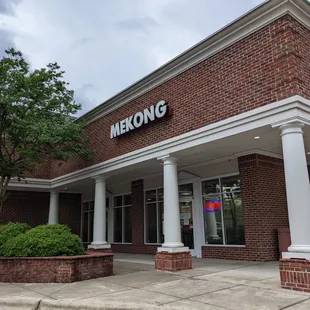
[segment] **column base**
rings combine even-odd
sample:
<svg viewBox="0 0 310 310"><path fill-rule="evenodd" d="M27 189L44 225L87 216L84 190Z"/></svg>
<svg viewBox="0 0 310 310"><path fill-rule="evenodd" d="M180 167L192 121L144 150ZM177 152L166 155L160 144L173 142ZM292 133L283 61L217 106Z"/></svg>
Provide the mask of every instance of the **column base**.
<svg viewBox="0 0 310 310"><path fill-rule="evenodd" d="M192 269L192 259L191 255L189 251L181 252L158 251L158 252L155 257L155 270L174 272L185 270Z"/></svg>
<svg viewBox="0 0 310 310"><path fill-rule="evenodd" d="M280 263L279 267L280 269L280 273L281 287L287 289L295 290L299 291L308 292L310 293L310 260L296 259L280 259Z"/></svg>
<svg viewBox="0 0 310 310"><path fill-rule="evenodd" d="M107 244L90 244L88 247L87 253L88 252L95 252L106 253L110 253L112 252L111 245L106 243Z"/></svg>
<svg viewBox="0 0 310 310"><path fill-rule="evenodd" d="M308 252L309 253L297 252L282 252L282 258L289 259L303 259L310 260L310 253Z"/></svg>

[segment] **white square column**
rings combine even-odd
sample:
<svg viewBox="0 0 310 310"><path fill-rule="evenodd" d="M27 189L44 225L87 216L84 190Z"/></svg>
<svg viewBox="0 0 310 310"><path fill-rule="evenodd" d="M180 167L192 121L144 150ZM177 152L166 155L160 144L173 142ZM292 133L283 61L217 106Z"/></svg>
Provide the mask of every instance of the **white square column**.
<svg viewBox="0 0 310 310"><path fill-rule="evenodd" d="M310 217L310 187L307 163L303 135L303 130L304 124L299 122L285 124L280 126L282 142L285 176L287 200L291 241L291 245L288 249L288 252L282 254L282 258L303 258L310 259L310 227L309 223Z"/></svg>
<svg viewBox="0 0 310 310"><path fill-rule="evenodd" d="M158 248L158 252L168 252L173 253L190 251L188 247L185 247L181 240L180 212L179 207L178 177L177 174L177 158L168 156L165 157L159 158L163 163L164 177L164 244L162 244L162 247Z"/></svg>
<svg viewBox="0 0 310 310"><path fill-rule="evenodd" d="M94 177L95 181L95 190L94 213L93 237L93 242L87 247L90 249L108 249L111 247L106 240L106 177L101 175L100 176Z"/></svg>
<svg viewBox="0 0 310 310"><path fill-rule="evenodd" d="M48 224L58 224L59 222L59 193L56 191L51 191L50 194L49 211L48 220Z"/></svg>

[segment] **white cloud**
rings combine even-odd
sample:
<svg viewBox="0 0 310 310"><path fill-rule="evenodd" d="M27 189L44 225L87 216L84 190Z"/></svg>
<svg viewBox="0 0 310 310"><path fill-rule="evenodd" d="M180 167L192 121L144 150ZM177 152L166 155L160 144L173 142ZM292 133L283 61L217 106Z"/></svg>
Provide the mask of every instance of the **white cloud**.
<svg viewBox="0 0 310 310"><path fill-rule="evenodd" d="M14 0L13 6L14 14L0 15L0 32L10 33L10 40L16 48L22 51L34 67L41 67L52 61L57 61L66 72L66 77L76 93L76 97L83 105L83 113L94 107L115 94L185 50L239 16L263 1L259 0L222 0L218 1L208 0L97 0ZM8 6L3 6L8 11Z"/></svg>

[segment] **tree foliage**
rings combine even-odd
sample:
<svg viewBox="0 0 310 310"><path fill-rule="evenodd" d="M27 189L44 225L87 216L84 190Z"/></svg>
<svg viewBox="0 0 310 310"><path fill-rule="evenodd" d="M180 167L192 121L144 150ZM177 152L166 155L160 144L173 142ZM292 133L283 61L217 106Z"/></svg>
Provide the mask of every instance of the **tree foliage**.
<svg viewBox="0 0 310 310"><path fill-rule="evenodd" d="M90 154L85 145L87 141L83 133L84 125L80 120L76 120L73 116L81 109L81 105L74 101L74 92L68 88L68 83L64 81L64 73L56 63L50 63L44 68L33 70L23 57L22 53L13 49L5 50L6 54L0 61L0 213L5 198L8 184L12 178L21 179L35 168L37 164L49 158L66 162L71 155L86 157Z"/></svg>

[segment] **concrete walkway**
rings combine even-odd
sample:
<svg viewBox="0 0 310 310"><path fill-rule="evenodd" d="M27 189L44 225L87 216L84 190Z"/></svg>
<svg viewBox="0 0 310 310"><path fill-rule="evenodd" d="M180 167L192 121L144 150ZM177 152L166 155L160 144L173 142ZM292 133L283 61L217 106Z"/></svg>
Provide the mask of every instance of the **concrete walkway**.
<svg viewBox="0 0 310 310"><path fill-rule="evenodd" d="M169 309L214 310L266 309L310 310L310 294L280 289L278 262L262 263L219 260L193 259L194 269L173 274L154 271L154 260L153 256L139 255L115 254L115 276L69 284L0 284L0 310L15 309L32 310L79 309L137 309L150 310L155 309L160 310Z"/></svg>

